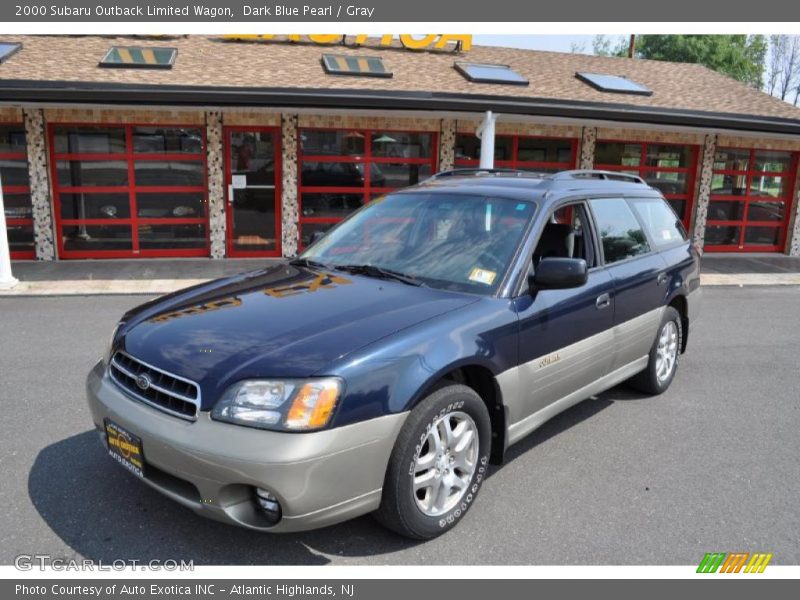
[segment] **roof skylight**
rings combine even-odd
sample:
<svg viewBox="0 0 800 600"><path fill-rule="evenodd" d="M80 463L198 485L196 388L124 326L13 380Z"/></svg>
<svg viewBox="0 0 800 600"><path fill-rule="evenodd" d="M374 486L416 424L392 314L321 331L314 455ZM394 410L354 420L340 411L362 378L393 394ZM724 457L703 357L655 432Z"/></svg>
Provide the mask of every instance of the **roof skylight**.
<svg viewBox="0 0 800 600"><path fill-rule="evenodd" d="M614 93L645 95L651 95L654 93L650 89L627 78L622 76L583 72L577 72L576 77L582 81L600 91Z"/></svg>
<svg viewBox="0 0 800 600"><path fill-rule="evenodd" d="M507 65L460 62L456 62L454 68L469 81L479 83L521 85L525 86L529 84L529 80L517 72Z"/></svg>

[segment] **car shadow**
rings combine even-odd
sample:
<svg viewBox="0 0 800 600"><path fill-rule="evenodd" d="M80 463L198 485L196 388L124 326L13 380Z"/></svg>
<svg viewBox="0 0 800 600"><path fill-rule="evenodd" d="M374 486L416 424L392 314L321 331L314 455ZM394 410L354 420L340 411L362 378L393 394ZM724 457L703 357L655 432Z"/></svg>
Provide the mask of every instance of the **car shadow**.
<svg viewBox="0 0 800 600"><path fill-rule="evenodd" d="M113 560L191 560L197 565L323 565L331 562L330 556L376 556L409 548L417 544L383 528L368 516L323 529L305 533L269 535L201 518L190 510L161 495L112 462L107 456L95 432L91 430L57 442L41 450L34 462L28 478L28 493L33 505L50 528L74 551L86 558L110 564Z"/></svg>
<svg viewBox="0 0 800 600"><path fill-rule="evenodd" d="M619 401L645 400L652 397L634 390L623 383L602 393L582 401L561 413L545 423L522 440L508 449L505 456L505 465L560 433L590 418ZM491 477L497 470L504 467L492 467L487 477Z"/></svg>
<svg viewBox="0 0 800 600"><path fill-rule="evenodd" d="M204 519L143 484L108 458L93 429L55 443L42 449L36 457L28 478L28 492L33 505L50 528L71 548L83 557L109 564L116 560L144 562L169 559L193 561L195 565L323 565L330 563L332 557L373 557L403 550L419 544L383 529L370 515L312 532L270 535ZM617 401L645 398L624 387L620 386L580 403L558 415L508 450L505 463L513 461L554 436L590 418ZM488 478L503 467L490 469Z"/></svg>

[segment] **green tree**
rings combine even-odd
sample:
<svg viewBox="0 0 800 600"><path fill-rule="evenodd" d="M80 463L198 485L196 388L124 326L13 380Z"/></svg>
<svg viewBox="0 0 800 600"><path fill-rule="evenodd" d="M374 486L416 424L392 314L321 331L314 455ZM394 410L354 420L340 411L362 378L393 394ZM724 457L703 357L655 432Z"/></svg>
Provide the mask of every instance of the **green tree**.
<svg viewBox="0 0 800 600"><path fill-rule="evenodd" d="M628 43L624 37L620 37L613 39L604 35L596 35L593 40L592 44L593 48L593 53L598 56L624 57L628 55Z"/></svg>
<svg viewBox="0 0 800 600"><path fill-rule="evenodd" d="M761 35L642 35L637 38L636 57L649 59L691 63L698 63L743 82L757 89L761 89L768 45L765 37Z"/></svg>

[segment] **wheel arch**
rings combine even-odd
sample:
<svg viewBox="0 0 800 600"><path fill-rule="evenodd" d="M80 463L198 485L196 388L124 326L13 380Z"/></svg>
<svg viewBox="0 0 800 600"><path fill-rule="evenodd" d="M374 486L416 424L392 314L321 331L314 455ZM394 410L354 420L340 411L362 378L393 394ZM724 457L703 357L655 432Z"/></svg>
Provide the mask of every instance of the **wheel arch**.
<svg viewBox="0 0 800 600"><path fill-rule="evenodd" d="M681 344L681 354L686 351L688 339L689 331L688 304L687 298L682 294L677 294L669 301L668 306L673 307L679 313L681 320L682 337Z"/></svg>
<svg viewBox="0 0 800 600"><path fill-rule="evenodd" d="M496 379L495 374L487 365L476 362L467 362L451 364L439 371L422 386L411 404L412 409L423 399L436 390L450 383L457 383L465 385L477 393L486 405L490 418L492 433L490 461L494 464L502 464L506 446L507 420L506 408L502 397L502 393Z"/></svg>

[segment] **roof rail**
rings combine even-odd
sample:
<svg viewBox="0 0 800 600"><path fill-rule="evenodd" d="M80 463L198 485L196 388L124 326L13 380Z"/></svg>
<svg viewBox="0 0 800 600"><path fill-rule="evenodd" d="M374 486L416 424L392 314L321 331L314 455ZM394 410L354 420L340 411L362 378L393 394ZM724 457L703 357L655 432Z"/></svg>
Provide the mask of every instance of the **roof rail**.
<svg viewBox="0 0 800 600"><path fill-rule="evenodd" d="M463 176L483 176L495 174L513 174L518 176L527 175L536 175L528 171L509 168L491 168L469 167L463 167L439 172L431 176L431 179L437 179L442 177Z"/></svg>
<svg viewBox="0 0 800 600"><path fill-rule="evenodd" d="M551 177L556 181L570 179L587 179L591 178L608 180L625 181L647 185L646 181L639 176L615 171L611 171L590 169L577 169L558 172Z"/></svg>

